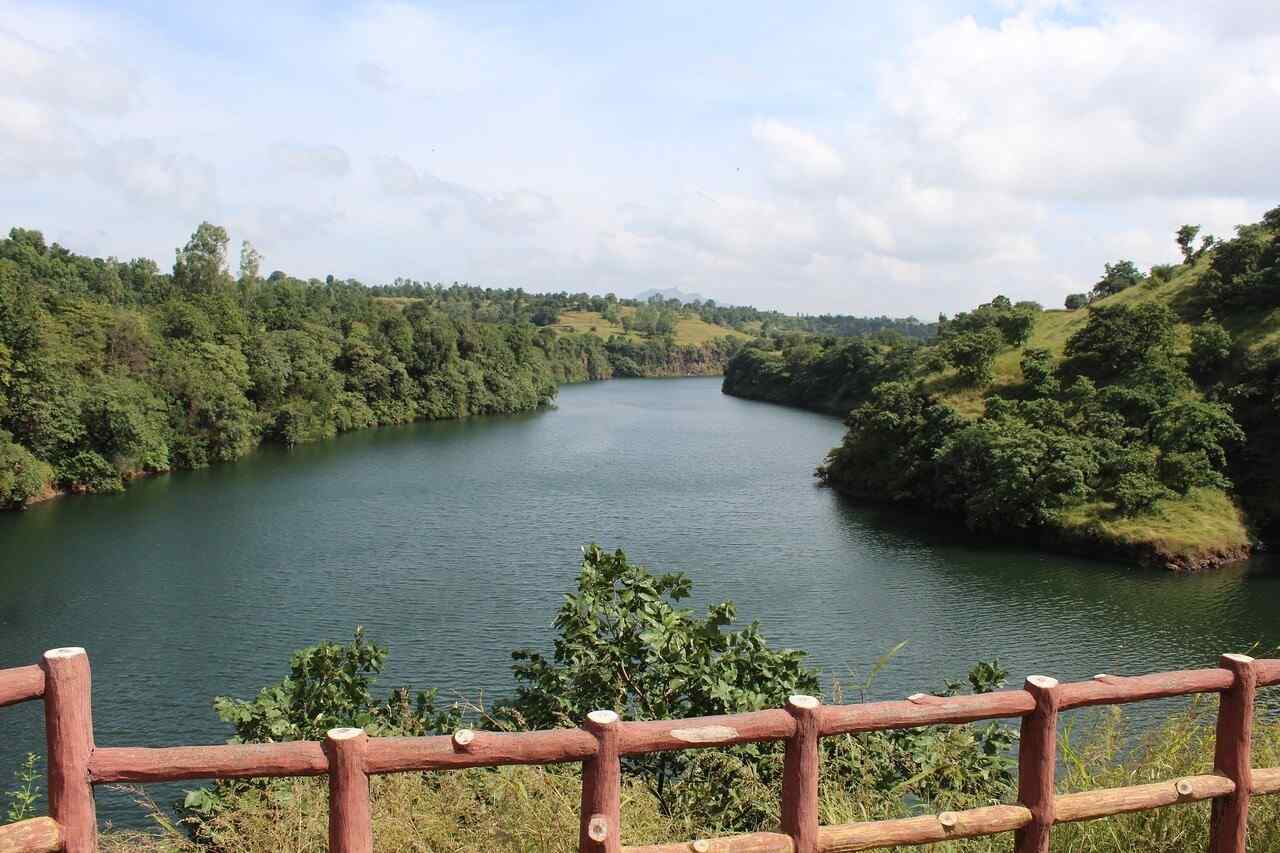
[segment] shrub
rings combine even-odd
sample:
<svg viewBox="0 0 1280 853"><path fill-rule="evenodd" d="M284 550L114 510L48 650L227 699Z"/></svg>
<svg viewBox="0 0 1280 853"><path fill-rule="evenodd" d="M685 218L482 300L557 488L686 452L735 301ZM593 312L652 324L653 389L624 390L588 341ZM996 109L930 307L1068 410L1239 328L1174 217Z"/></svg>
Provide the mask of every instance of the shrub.
<svg viewBox="0 0 1280 853"><path fill-rule="evenodd" d="M40 493L53 476L53 469L22 446L13 442L9 433L0 430L0 508L22 507L26 502Z"/></svg>

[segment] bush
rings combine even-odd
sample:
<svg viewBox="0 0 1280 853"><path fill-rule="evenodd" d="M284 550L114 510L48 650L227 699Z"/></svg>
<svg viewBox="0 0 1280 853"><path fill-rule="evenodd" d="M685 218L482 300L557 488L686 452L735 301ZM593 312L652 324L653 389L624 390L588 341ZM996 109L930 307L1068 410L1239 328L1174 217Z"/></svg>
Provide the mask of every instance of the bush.
<svg viewBox="0 0 1280 853"><path fill-rule="evenodd" d="M1065 308L1069 310L1077 310L1086 307L1089 303L1089 298L1087 294L1083 293L1076 293L1068 295L1065 299Z"/></svg>
<svg viewBox="0 0 1280 853"><path fill-rule="evenodd" d="M24 506L27 501L41 493L53 476L53 469L22 446L13 442L9 433L0 430L0 508L15 508Z"/></svg>
<svg viewBox="0 0 1280 853"><path fill-rule="evenodd" d="M112 464L96 452L90 451L81 451L59 465L57 473L57 481L63 486L72 490L93 493L106 493L123 491L123 484L120 473Z"/></svg>

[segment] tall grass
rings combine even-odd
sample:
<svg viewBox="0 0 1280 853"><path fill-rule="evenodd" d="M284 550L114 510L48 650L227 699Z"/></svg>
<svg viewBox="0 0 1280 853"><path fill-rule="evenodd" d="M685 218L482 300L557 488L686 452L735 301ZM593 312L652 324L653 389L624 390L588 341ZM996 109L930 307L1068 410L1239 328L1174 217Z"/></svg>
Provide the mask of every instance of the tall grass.
<svg viewBox="0 0 1280 853"><path fill-rule="evenodd" d="M376 851L531 853L570 853L577 848L580 781L576 766L544 768L511 768L377 777L372 785ZM1119 708L1087 713L1060 737L1059 790L1063 793L1171 780L1211 770L1216 700L1199 699L1135 742ZM192 827L202 844L196 843L152 806L159 829L153 833L107 833L102 847L110 853L206 853L210 848L228 853L307 853L326 849L327 787L324 779L297 779L238 794L229 809ZM1052 850L1079 853L1186 853L1207 849L1209 803L1198 803L1054 827ZM821 819L824 824L883 819L989 804L955 795L933 803L909 802L883 786L869 783L848 788L825 783L821 791ZM697 825L686 816L663 814L652 794L637 781L624 785L624 844L687 840L716 833L715 826ZM1265 853L1280 850L1280 797L1258 797L1252 803L1250 850ZM1280 767L1280 718L1264 714L1255 728L1254 767ZM937 853L990 853L1011 849L1006 835L902 850L928 850ZM776 804L779 792L746 766L738 766L737 781L749 795ZM967 736L965 727L938 729L940 755L945 755ZM841 752L871 763L875 754L861 754L855 738ZM704 761L733 762L739 760L727 752L706 751ZM931 762L936 773L948 773L948 761Z"/></svg>

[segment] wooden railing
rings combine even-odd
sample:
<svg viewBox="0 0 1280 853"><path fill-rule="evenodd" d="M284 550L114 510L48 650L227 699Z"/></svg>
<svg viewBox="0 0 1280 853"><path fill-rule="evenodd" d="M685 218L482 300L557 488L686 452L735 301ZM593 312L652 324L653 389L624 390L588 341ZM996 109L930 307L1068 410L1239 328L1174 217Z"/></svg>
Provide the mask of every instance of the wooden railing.
<svg viewBox="0 0 1280 853"><path fill-rule="evenodd" d="M518 733L460 730L451 736L368 738L361 729L333 729L323 742L145 748L95 747L91 715L89 659L82 648L47 651L40 665L0 670L0 706L42 698L45 705L50 816L0 827L0 853L90 853L98 848L93 786L104 783L177 781L190 779L329 775L329 840L333 853L370 853L373 842L369 797L370 774L582 761L581 853L836 853L1015 832L1017 853L1046 853L1053 825L1211 799L1210 853L1244 853L1250 797L1280 793L1280 768L1252 769L1250 756L1256 689L1280 683L1280 661L1223 654L1218 668L1129 677L1098 675L1092 681L1061 684L1047 676L1029 676L1023 689L943 698L918 693L904 701L824 706L811 696L791 696L786 708L684 720L623 722L610 710L590 712L582 728ZM820 827L817 796L822 736L996 719L1021 718L1018 803L902 819ZM780 831L623 848L620 829L621 759L625 756L769 741L786 741ZM1079 707L1127 703L1199 693L1220 693L1214 772L1160 783L1061 795L1054 792L1058 714Z"/></svg>

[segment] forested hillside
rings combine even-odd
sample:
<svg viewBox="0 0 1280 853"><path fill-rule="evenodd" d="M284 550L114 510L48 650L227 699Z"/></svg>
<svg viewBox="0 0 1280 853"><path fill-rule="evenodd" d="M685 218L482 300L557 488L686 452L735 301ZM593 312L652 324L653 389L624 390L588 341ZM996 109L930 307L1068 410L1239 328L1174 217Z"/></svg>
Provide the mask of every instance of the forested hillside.
<svg viewBox="0 0 1280 853"><path fill-rule="evenodd" d="M119 490L130 477L236 459L263 441L291 444L324 438L346 430L412 421L532 410L552 400L560 383L624 376L719 374L736 345L728 336L685 345L656 329L610 338L551 327L560 308L592 297L536 296L519 291L403 284L391 291L342 280L300 280L279 272L262 277L258 254L246 243L236 277L227 270L227 235L221 227L201 224L166 274L150 259L121 260L84 257L47 242L39 232L14 228L0 244L0 507L14 507L56 491L107 492Z"/></svg>
<svg viewBox="0 0 1280 853"><path fill-rule="evenodd" d="M1194 243L1198 229L1187 225L1176 235L1182 263L1157 266L1145 276L1128 260L1109 265L1091 292L1071 295L1065 312L999 298L941 323L935 340L922 344L889 334L851 340L783 335L755 340L730 361L724 384L726 393L847 414L848 434L817 472L824 482L852 495L915 504L956 516L976 531L1025 537L1072 549L1182 567L1206 566L1248 553L1251 528L1264 539L1276 536L1280 505L1276 482L1280 397L1280 213L1277 207L1261 223L1239 226L1235 239Z"/></svg>

